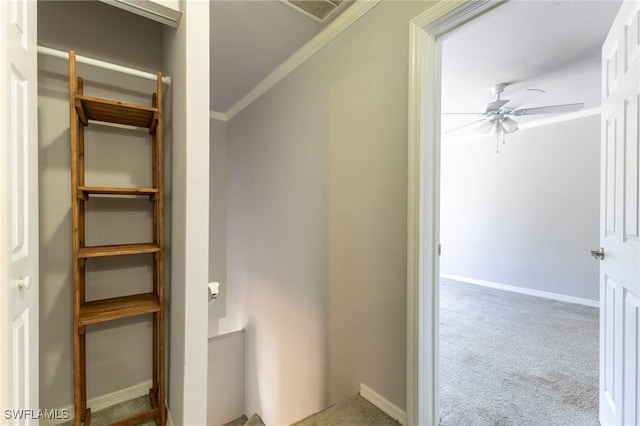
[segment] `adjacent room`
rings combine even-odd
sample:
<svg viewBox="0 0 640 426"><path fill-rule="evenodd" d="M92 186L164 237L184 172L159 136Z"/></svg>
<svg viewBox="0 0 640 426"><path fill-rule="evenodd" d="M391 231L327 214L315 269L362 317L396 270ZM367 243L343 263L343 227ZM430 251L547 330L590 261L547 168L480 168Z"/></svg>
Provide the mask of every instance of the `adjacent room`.
<svg viewBox="0 0 640 426"><path fill-rule="evenodd" d="M443 43L441 189L440 335L442 424L464 424L482 421L492 424L519 422L527 418L527 424L598 424L598 343L599 263L588 252L599 246L601 47L621 2L555 3L512 1L484 15L447 37Z"/></svg>

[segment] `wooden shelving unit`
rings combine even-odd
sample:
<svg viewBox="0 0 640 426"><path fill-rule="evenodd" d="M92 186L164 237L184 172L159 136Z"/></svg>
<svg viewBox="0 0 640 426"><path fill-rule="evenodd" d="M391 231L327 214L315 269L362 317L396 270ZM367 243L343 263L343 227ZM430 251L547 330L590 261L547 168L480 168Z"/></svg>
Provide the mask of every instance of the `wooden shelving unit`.
<svg viewBox="0 0 640 426"><path fill-rule="evenodd" d="M120 297L84 303L80 310L79 321L80 326L98 323L150 313L158 312L160 309L160 304L156 293L146 293L137 295Z"/></svg>
<svg viewBox="0 0 640 426"><path fill-rule="evenodd" d="M74 51L69 51L71 185L72 203L73 289L74 375L74 422L76 426L91 426L91 408L86 405L86 326L141 315L151 315L153 320L152 377L153 386L149 391L151 409L115 424L119 426L134 425L153 418L159 426L166 426L165 393L164 274L164 224L162 126L162 75L158 72L156 91L151 97L151 106L143 106L83 95L83 79L76 76L76 64ZM84 127L90 125L89 120L147 128L152 140L152 188L97 187L85 185L84 141ZM93 197L148 197L152 214L153 241L140 243L91 246L85 245L85 204ZM153 288L151 292L101 300L85 301L85 268L87 262L94 258L134 255L153 256Z"/></svg>
<svg viewBox="0 0 640 426"><path fill-rule="evenodd" d="M83 247L78 250L78 257L82 259L101 257L106 257L124 255L152 253L160 252L161 250L160 245L153 243L143 243L139 244L132 244L112 245L85 247Z"/></svg>

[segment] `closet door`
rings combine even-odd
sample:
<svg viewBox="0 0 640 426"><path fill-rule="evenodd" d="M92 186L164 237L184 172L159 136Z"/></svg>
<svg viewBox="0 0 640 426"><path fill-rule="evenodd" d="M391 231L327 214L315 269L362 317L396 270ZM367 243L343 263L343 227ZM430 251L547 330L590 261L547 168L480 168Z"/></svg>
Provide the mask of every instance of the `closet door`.
<svg viewBox="0 0 640 426"><path fill-rule="evenodd" d="M11 410L3 412L3 416L10 424L21 425L37 424L39 404L38 397L38 323L39 319L38 244L37 79L36 2L27 0L0 1L0 29L3 46L1 45L0 98L4 104L2 121L0 125L0 203L0 274L0 335L4 352L1 359L0 382L2 389L2 407Z"/></svg>

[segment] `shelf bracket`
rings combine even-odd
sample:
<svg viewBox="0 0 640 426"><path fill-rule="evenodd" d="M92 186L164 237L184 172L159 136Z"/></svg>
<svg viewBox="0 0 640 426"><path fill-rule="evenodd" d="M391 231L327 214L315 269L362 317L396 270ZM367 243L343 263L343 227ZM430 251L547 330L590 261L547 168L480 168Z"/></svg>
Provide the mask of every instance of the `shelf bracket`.
<svg viewBox="0 0 640 426"><path fill-rule="evenodd" d="M85 191L81 190L77 190L76 195L76 197L80 200L87 201L89 200L89 196L88 195Z"/></svg>
<svg viewBox="0 0 640 426"><path fill-rule="evenodd" d="M156 110L153 114L153 117L150 124L149 129L149 134L152 135L156 132L156 130L158 122L158 113Z"/></svg>
<svg viewBox="0 0 640 426"><path fill-rule="evenodd" d="M88 120L83 107L80 99L75 99L75 108L81 122L82 122L84 126L88 126Z"/></svg>

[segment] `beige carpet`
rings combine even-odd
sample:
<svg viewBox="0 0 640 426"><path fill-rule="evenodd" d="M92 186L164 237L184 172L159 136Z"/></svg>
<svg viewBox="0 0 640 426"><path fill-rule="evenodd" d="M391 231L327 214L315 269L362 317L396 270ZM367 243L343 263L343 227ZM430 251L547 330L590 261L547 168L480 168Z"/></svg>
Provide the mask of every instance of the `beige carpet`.
<svg viewBox="0 0 640 426"><path fill-rule="evenodd" d="M237 419L223 425L224 426L265 426L265 425L261 418L258 414L254 413L249 419L245 414ZM212 425L215 426L217 425Z"/></svg>
<svg viewBox="0 0 640 426"><path fill-rule="evenodd" d="M399 426L399 423L387 415L368 401L359 395L357 395L351 398L312 415L304 419L294 423L290 426ZM255 426L247 423L247 417L243 416L222 426Z"/></svg>
<svg viewBox="0 0 640 426"><path fill-rule="evenodd" d="M92 409L91 422L91 426L105 426L110 425L116 422L133 416L136 414L141 413L151 408L148 395L145 395L140 397L111 406L99 411L95 412ZM155 425L155 421L151 419L140 424L145 426L150 425ZM73 426L74 422L71 420L59 425L62 426Z"/></svg>
<svg viewBox="0 0 640 426"><path fill-rule="evenodd" d="M359 395L357 395L349 399L310 416L293 424L297 426L399 426L397 422ZM150 408L147 396L143 396L103 409L92 414L91 426L105 426L134 415ZM260 424L259 416L255 415L250 418L244 416L223 426L256 426ZM67 421L60 426L72 426L74 421ZM149 420L142 425L155 425L154 420Z"/></svg>
<svg viewBox="0 0 640 426"><path fill-rule="evenodd" d="M441 382L441 404L442 426L494 426L498 425L581 426L598 425L598 313L597 309L443 280L441 287ZM292 426L397 426L398 422L358 395L297 422ZM92 414L92 426L104 426L148 409L148 398L144 396ZM244 426L249 419L244 416L227 426Z"/></svg>
<svg viewBox="0 0 640 426"><path fill-rule="evenodd" d="M495 425L560 426L598 426L598 362L599 354L598 331L598 309L446 280L441 281L440 363L441 418L443 426L491 426Z"/></svg>
<svg viewBox="0 0 640 426"><path fill-rule="evenodd" d="M293 424L292 426L394 426L398 426L399 423L359 395L357 395L347 400L337 404L322 411Z"/></svg>

